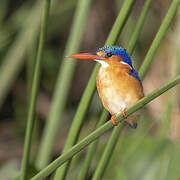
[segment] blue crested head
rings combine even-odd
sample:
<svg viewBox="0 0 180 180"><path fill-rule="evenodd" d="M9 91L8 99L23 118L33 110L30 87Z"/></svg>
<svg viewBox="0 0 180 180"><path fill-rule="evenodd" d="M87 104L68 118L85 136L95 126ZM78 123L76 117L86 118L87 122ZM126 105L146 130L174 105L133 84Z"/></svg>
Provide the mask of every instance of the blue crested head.
<svg viewBox="0 0 180 180"><path fill-rule="evenodd" d="M117 55L121 56L124 62L128 64L132 67L132 62L130 57L124 48L123 48L119 46L105 46L103 47L98 49L98 51L102 51L108 53L112 53L112 55Z"/></svg>
<svg viewBox="0 0 180 180"><path fill-rule="evenodd" d="M106 53L111 53L113 55L118 55L122 57L123 61L129 65L130 65L131 68L129 74L135 78L139 81L141 82L140 78L138 74L138 72L135 72L137 71L133 68L131 59L129 55L128 54L125 49L119 46L105 46L103 47L98 49L98 51L102 51Z"/></svg>

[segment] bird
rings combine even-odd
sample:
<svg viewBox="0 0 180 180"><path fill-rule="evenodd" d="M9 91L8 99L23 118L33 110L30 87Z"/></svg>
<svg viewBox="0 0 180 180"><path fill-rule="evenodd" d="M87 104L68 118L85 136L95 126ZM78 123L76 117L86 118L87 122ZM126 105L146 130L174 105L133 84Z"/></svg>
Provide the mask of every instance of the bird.
<svg viewBox="0 0 180 180"><path fill-rule="evenodd" d="M101 64L101 65L96 76L96 84L98 93L104 107L111 115L111 120L114 126L116 126L115 118L120 114L133 129L137 127L137 115L133 116L133 118L126 117L126 109L137 102L144 96L142 83L137 71L133 67L131 58L125 48L118 46L105 46L98 49L96 52L88 53L73 54L68 56L69 58L87 60L93 60Z"/></svg>

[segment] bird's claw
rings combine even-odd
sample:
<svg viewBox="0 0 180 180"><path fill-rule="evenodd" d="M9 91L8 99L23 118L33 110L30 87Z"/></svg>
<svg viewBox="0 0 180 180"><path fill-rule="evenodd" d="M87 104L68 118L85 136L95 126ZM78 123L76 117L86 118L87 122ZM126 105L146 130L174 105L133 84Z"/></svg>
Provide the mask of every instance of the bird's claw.
<svg viewBox="0 0 180 180"><path fill-rule="evenodd" d="M116 115L115 114L111 116L111 120L113 125L116 126L117 126L117 123L115 121ZM127 117L125 113L126 109L126 108L122 110L121 113L122 116L125 120Z"/></svg>
<svg viewBox="0 0 180 180"><path fill-rule="evenodd" d="M126 110L126 108L122 110L121 114L124 119L128 118L127 117L125 112Z"/></svg>
<svg viewBox="0 0 180 180"><path fill-rule="evenodd" d="M112 124L115 126L117 126L117 123L115 121L116 115L112 115L111 118Z"/></svg>

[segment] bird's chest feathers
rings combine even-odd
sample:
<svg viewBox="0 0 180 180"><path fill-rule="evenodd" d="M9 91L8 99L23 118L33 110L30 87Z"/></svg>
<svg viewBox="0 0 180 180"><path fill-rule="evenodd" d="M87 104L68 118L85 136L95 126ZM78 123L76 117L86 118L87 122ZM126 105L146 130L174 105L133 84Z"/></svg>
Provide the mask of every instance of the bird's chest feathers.
<svg viewBox="0 0 180 180"><path fill-rule="evenodd" d="M105 107L111 114L115 114L122 111L122 110L128 106L129 106L131 98L131 94L125 92L125 89L126 87L122 79L122 80L120 79L126 76L124 71L124 75L122 71L122 73L116 72L117 70L109 68L105 68L101 67L98 73L97 78L97 87L99 95ZM119 83L121 81L121 83L120 85Z"/></svg>

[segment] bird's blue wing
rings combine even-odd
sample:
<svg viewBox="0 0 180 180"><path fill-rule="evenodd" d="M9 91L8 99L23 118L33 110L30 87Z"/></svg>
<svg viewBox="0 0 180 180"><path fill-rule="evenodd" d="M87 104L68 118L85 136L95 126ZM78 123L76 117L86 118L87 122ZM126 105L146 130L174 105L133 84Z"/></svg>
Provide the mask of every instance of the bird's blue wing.
<svg viewBox="0 0 180 180"><path fill-rule="evenodd" d="M137 71L133 68L132 68L129 73L129 74L135 78L139 81L141 82L141 80L139 76Z"/></svg>

